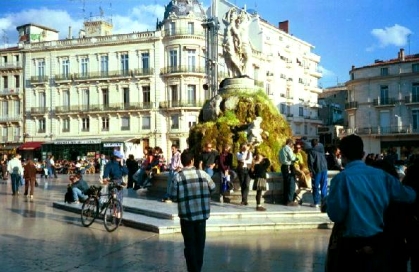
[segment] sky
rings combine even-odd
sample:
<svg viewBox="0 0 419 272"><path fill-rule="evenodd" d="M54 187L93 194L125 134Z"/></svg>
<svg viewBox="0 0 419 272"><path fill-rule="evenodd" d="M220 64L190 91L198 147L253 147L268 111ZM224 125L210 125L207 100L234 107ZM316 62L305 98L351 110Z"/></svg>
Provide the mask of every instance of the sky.
<svg viewBox="0 0 419 272"><path fill-rule="evenodd" d="M313 52L321 57L320 68L324 74L319 83L324 87L329 87L345 83L349 78L349 72L352 66L360 67L374 63L375 59L386 60L396 58L400 49L404 48L407 55L412 54L419 54L419 0L262 0L231 0L230 2L238 6L256 10L261 17L273 25L277 26L279 22L289 20L289 33L309 43L314 46ZM26 0L0 0L0 48L4 48L6 43L10 46L16 45L17 39L16 27L24 24L31 23L39 24L60 31L60 38L66 38L71 24L74 37L82 27L84 18L91 16L99 16L101 11L107 16L112 16L115 34L126 33L137 31L155 30L156 20L163 20L164 6L168 4L171 0ZM210 0L200 1L206 9L211 4Z"/></svg>

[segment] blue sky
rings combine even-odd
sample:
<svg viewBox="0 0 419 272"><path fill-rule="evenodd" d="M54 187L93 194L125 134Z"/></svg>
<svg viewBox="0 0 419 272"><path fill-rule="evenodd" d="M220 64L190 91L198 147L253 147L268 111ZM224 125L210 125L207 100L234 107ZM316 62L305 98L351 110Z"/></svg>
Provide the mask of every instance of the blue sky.
<svg viewBox="0 0 419 272"><path fill-rule="evenodd" d="M240 7L246 5L248 9L256 9L261 17L276 26L281 21L289 20L291 34L315 46L314 53L320 55L321 61L320 65L323 72L323 77L320 81L324 87L332 86L338 83L343 83L349 79L349 71L353 65L359 67L373 63L377 59L385 60L395 58L400 48L404 48L407 54L419 54L419 0L268 0L231 0L230 2ZM41 0L0 0L1 7L0 12L0 44L4 45L6 41L11 45L15 45L17 40L16 26L28 23L40 24L60 31L60 38L65 38L68 33L68 26L72 26L74 36L82 27L83 19L91 15L95 16L100 14L100 6L106 16L112 15L114 27L114 33L127 33L135 31L155 30L156 18L162 19L165 5L169 4L170 0ZM205 7L209 6L210 0L202 1Z"/></svg>

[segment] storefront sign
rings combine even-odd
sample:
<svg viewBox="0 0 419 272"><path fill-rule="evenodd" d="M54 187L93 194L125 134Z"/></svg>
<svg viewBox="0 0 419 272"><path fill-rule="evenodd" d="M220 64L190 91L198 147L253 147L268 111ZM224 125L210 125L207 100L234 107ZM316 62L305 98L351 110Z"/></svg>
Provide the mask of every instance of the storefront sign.
<svg viewBox="0 0 419 272"><path fill-rule="evenodd" d="M54 144L61 145L81 144L100 144L101 142L101 140L99 139L87 139L83 140L83 139L81 140L58 140L54 141Z"/></svg>
<svg viewBox="0 0 419 272"><path fill-rule="evenodd" d="M123 145L123 143L103 143L103 147L122 147Z"/></svg>

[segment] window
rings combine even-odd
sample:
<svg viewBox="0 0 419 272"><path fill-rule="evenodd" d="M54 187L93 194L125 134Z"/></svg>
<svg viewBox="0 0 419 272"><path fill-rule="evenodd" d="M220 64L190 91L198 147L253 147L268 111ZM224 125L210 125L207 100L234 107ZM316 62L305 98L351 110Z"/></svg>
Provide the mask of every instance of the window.
<svg viewBox="0 0 419 272"><path fill-rule="evenodd" d="M8 61L7 56L3 56L2 59L3 57L3 64L7 64Z"/></svg>
<svg viewBox="0 0 419 272"><path fill-rule="evenodd" d="M87 57L83 57L82 59L81 57L81 71L80 71L82 79L83 78L87 78L88 76L88 65L89 59Z"/></svg>
<svg viewBox="0 0 419 272"><path fill-rule="evenodd" d="M188 125L189 129L190 128L195 125L197 124L197 117L195 116L186 116L187 121Z"/></svg>
<svg viewBox="0 0 419 272"><path fill-rule="evenodd" d="M40 92L38 96L39 107L42 108L46 108L46 96L45 92Z"/></svg>
<svg viewBox="0 0 419 272"><path fill-rule="evenodd" d="M390 100L389 102L389 96L388 92L389 94L388 86L380 86L380 105L384 105L389 104Z"/></svg>
<svg viewBox="0 0 419 272"><path fill-rule="evenodd" d="M82 131L89 131L90 127L90 121L88 117L84 117L86 118L82 118Z"/></svg>
<svg viewBox="0 0 419 272"><path fill-rule="evenodd" d="M188 22L188 34L193 35L194 33L194 23L192 22Z"/></svg>
<svg viewBox="0 0 419 272"><path fill-rule="evenodd" d="M280 106L280 113L282 114L286 114L286 104L285 103L281 103Z"/></svg>
<svg viewBox="0 0 419 272"><path fill-rule="evenodd" d="M103 105L104 107L108 107L109 105L109 93L108 89L102 89L102 99Z"/></svg>
<svg viewBox="0 0 419 272"><path fill-rule="evenodd" d="M17 100L13 101L14 106L14 110L15 116L20 116L21 106L21 101L15 101Z"/></svg>
<svg viewBox="0 0 419 272"><path fill-rule="evenodd" d="M127 53L123 53L122 55L121 53L121 74L125 76L129 74L129 60L128 56L129 57Z"/></svg>
<svg viewBox="0 0 419 272"><path fill-rule="evenodd" d="M37 73L39 79L43 79L43 78L45 75L45 61L43 60L38 60L37 65L37 71L38 75Z"/></svg>
<svg viewBox="0 0 419 272"><path fill-rule="evenodd" d="M386 67L382 68L381 69L381 74L380 72L381 76L387 76L389 73L388 68Z"/></svg>
<svg viewBox="0 0 419 272"><path fill-rule="evenodd" d="M177 50L170 50L169 53L169 66L172 67L176 67L178 66L177 59Z"/></svg>
<svg viewBox="0 0 419 272"><path fill-rule="evenodd" d="M299 107L299 115L300 117L304 116L304 111L303 107Z"/></svg>
<svg viewBox="0 0 419 272"><path fill-rule="evenodd" d="M419 83L413 83L412 86L412 100L411 102L415 103L419 102Z"/></svg>
<svg viewBox="0 0 419 272"><path fill-rule="evenodd" d="M63 119L62 120L62 132L70 132L70 118L65 118Z"/></svg>
<svg viewBox="0 0 419 272"><path fill-rule="evenodd" d="M123 89L123 102L125 106L129 106L130 100L130 93L129 88L125 87Z"/></svg>
<svg viewBox="0 0 419 272"><path fill-rule="evenodd" d="M171 118L171 129L179 129L179 115L175 114L177 115L172 115Z"/></svg>
<svg viewBox="0 0 419 272"><path fill-rule="evenodd" d="M14 82L15 80L14 84L15 88L18 88L16 89L20 88L20 77L19 75L15 75L14 78Z"/></svg>
<svg viewBox="0 0 419 272"><path fill-rule="evenodd" d="M143 98L143 102L145 103L149 103L151 102L150 87L151 86L142 86Z"/></svg>
<svg viewBox="0 0 419 272"><path fill-rule="evenodd" d="M412 72L414 73L418 73L419 71L419 63L414 63L416 64L412 64Z"/></svg>
<svg viewBox="0 0 419 272"><path fill-rule="evenodd" d="M308 133L308 127L306 123L304 125L304 134L307 135Z"/></svg>
<svg viewBox="0 0 419 272"><path fill-rule="evenodd" d="M9 115L8 102L9 101L3 101L1 102L2 110L2 116L7 116Z"/></svg>
<svg viewBox="0 0 419 272"><path fill-rule="evenodd" d="M1 77L3 78L3 88L6 89L8 88L8 77L6 76Z"/></svg>
<svg viewBox="0 0 419 272"><path fill-rule="evenodd" d="M14 130L14 141L20 141L21 128L19 127L15 127Z"/></svg>
<svg viewBox="0 0 419 272"><path fill-rule="evenodd" d="M196 50L187 50L188 60L188 67L190 72L196 72Z"/></svg>
<svg viewBox="0 0 419 272"><path fill-rule="evenodd" d="M82 101L81 106L83 110L88 110L88 108L90 104L90 94L88 89L84 89L83 91L82 89Z"/></svg>
<svg viewBox="0 0 419 272"><path fill-rule="evenodd" d="M106 55L102 55L100 60L101 64L100 62L101 67L100 65L100 70L101 76L108 76L109 68L109 63L108 56Z"/></svg>
<svg viewBox="0 0 419 272"><path fill-rule="evenodd" d="M412 110L412 127L414 132L418 132L419 130L419 110Z"/></svg>
<svg viewBox="0 0 419 272"><path fill-rule="evenodd" d="M147 130L149 130L151 127L151 117L149 116L142 116L141 120L142 124L142 129Z"/></svg>
<svg viewBox="0 0 419 272"><path fill-rule="evenodd" d="M102 131L109 131L109 118L107 117L102 117Z"/></svg>
<svg viewBox="0 0 419 272"><path fill-rule="evenodd" d="M175 22L171 22L169 28L169 34L171 35L175 35L176 33L176 26Z"/></svg>
<svg viewBox="0 0 419 272"><path fill-rule="evenodd" d="M187 88L188 102L189 104L197 102L196 101L196 85L188 85Z"/></svg>
<svg viewBox="0 0 419 272"><path fill-rule="evenodd" d="M121 130L130 130L130 118L128 117L121 117Z"/></svg>
<svg viewBox="0 0 419 272"><path fill-rule="evenodd" d="M46 119L44 118L40 119L39 118L38 125L38 133L45 133L46 131Z"/></svg>
<svg viewBox="0 0 419 272"><path fill-rule="evenodd" d="M148 72L150 67L149 62L149 57L150 57L148 52L143 52L145 53L141 53L141 59L143 71L144 73Z"/></svg>
<svg viewBox="0 0 419 272"><path fill-rule="evenodd" d="M8 128L6 127L2 127L2 142L7 142Z"/></svg>
<svg viewBox="0 0 419 272"><path fill-rule="evenodd" d="M70 68L69 66L70 64L68 59L63 59L62 62L62 78L65 79L69 79L69 74Z"/></svg>
<svg viewBox="0 0 419 272"><path fill-rule="evenodd" d="M172 85L168 88L170 88L171 96L171 100L172 102L176 102L179 101L179 97L177 85Z"/></svg>
<svg viewBox="0 0 419 272"><path fill-rule="evenodd" d="M66 111L68 111L70 106L70 94L69 90L63 90L62 93L63 103L62 101L63 105L63 106Z"/></svg>

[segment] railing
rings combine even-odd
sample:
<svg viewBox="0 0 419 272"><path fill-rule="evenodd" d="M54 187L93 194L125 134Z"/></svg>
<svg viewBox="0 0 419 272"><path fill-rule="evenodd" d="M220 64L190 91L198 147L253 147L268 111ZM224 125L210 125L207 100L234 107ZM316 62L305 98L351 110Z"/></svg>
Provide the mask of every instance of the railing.
<svg viewBox="0 0 419 272"><path fill-rule="evenodd" d="M75 73L74 76L74 80L86 80L90 79L107 78L129 77L133 76L131 70L115 70L113 71L92 72L82 73Z"/></svg>
<svg viewBox="0 0 419 272"><path fill-rule="evenodd" d="M63 106L59 106L55 107L55 111L58 115L60 113L79 112L83 111L85 112L104 111L127 110L134 110L151 109L152 107L152 103L150 102L136 102L132 103L119 103L103 104L81 105Z"/></svg>
<svg viewBox="0 0 419 272"><path fill-rule="evenodd" d="M202 107L204 103L204 101L191 100L187 100L185 101L168 101L160 102L159 105L160 108L171 108L188 107Z"/></svg>
<svg viewBox="0 0 419 272"><path fill-rule="evenodd" d="M0 122L16 122L22 120L23 117L18 115L14 115L16 116L0 116Z"/></svg>
<svg viewBox="0 0 419 272"><path fill-rule="evenodd" d="M48 82L49 78L48 76L31 76L30 83L43 83Z"/></svg>
<svg viewBox="0 0 419 272"><path fill-rule="evenodd" d="M383 127L381 126L371 127L357 128L352 130L355 130L351 133L355 133L359 135L368 135L373 134L380 135L401 134L407 134L418 133L419 131L413 129L411 125L408 125L404 126L390 126Z"/></svg>
<svg viewBox="0 0 419 272"><path fill-rule="evenodd" d="M0 69L10 69L23 68L22 62L13 62L9 63L0 63Z"/></svg>
<svg viewBox="0 0 419 272"><path fill-rule="evenodd" d="M61 81L68 80L72 80L72 76L69 74L57 74L59 75L55 75L54 79L56 80L54 81Z"/></svg>
<svg viewBox="0 0 419 272"><path fill-rule="evenodd" d="M378 99L374 99L373 101L373 105L376 106L394 106L396 102L395 98L382 98Z"/></svg>
<svg viewBox="0 0 419 272"><path fill-rule="evenodd" d="M405 103L419 103L419 95L411 95L409 96L405 96Z"/></svg>
<svg viewBox="0 0 419 272"><path fill-rule="evenodd" d="M49 109L46 107L31 107L30 110L31 113L34 114L43 114L47 113Z"/></svg>
<svg viewBox="0 0 419 272"><path fill-rule="evenodd" d="M141 68L137 69L134 69L134 73L133 71L134 76L146 76L153 75L154 71L154 69L152 68Z"/></svg>
<svg viewBox="0 0 419 272"><path fill-rule="evenodd" d="M170 66L161 69L161 74L182 73L205 73L205 67L191 66Z"/></svg>
<svg viewBox="0 0 419 272"><path fill-rule="evenodd" d="M345 109L357 109L358 107L358 103L357 101L353 101L351 102L345 103Z"/></svg>
<svg viewBox="0 0 419 272"><path fill-rule="evenodd" d="M1 93L0 91L0 96L7 95L16 95L20 93L20 88L5 88Z"/></svg>
<svg viewBox="0 0 419 272"><path fill-rule="evenodd" d="M165 29L164 32L164 36L172 36L183 35L200 36L204 37L205 36L205 32L202 30L198 31L195 29L192 30L187 28L176 28L174 29Z"/></svg>

